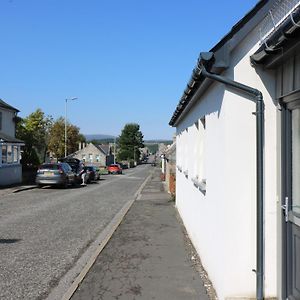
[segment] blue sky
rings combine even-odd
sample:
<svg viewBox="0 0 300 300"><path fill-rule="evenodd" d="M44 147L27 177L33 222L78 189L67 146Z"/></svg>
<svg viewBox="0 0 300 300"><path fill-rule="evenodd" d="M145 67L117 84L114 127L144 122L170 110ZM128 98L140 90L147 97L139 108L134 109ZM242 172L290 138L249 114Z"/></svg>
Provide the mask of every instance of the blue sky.
<svg viewBox="0 0 300 300"><path fill-rule="evenodd" d="M76 101L68 102L68 120L79 128L83 134L102 134L119 135L125 124L131 122L139 123L145 139L171 139L175 130L167 125L182 94L200 52L209 50L230 30L232 26L258 2L253 0L242 1L162 0L106 0L0 0L0 35L1 39L0 56L0 98L19 109L22 118L39 108L56 118L65 114L65 98L78 97Z"/></svg>

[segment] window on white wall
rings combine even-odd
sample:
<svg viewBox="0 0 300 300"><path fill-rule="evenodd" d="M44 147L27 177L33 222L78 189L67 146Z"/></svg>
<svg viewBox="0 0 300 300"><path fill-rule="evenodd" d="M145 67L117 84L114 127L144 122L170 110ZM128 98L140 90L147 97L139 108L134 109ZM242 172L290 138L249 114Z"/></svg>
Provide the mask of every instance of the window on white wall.
<svg viewBox="0 0 300 300"><path fill-rule="evenodd" d="M204 161L205 159L204 155L205 151L204 152L205 142L205 136L206 120L205 116L198 120L197 147L197 176L199 180L201 180L205 179Z"/></svg>
<svg viewBox="0 0 300 300"><path fill-rule="evenodd" d="M206 193L206 185L205 166L204 168L205 162L205 133L206 123L205 116L200 119L194 124L195 126L193 127L195 131L192 135L193 141L191 141L191 146L195 148L194 149L193 155L191 155L191 159L193 160L194 168L193 167L193 172L191 175L191 179L195 186L205 195Z"/></svg>
<svg viewBox="0 0 300 300"><path fill-rule="evenodd" d="M188 167L189 151L189 147L188 142L189 132L188 128L186 128L183 133L183 170L186 174L188 171Z"/></svg>
<svg viewBox="0 0 300 300"><path fill-rule="evenodd" d="M12 145L8 145L7 148L7 163L11 163L13 162L13 158Z"/></svg>
<svg viewBox="0 0 300 300"><path fill-rule="evenodd" d="M198 121L194 123L190 131L190 157L189 155L190 161L189 163L190 167L190 173L193 179L194 178L198 175L197 157L198 155L198 133L199 123Z"/></svg>
<svg viewBox="0 0 300 300"><path fill-rule="evenodd" d="M177 167L179 171L182 171L182 141L181 143L182 138L182 134L180 133L179 133L176 138L176 145L177 149L176 154L176 161Z"/></svg>
<svg viewBox="0 0 300 300"><path fill-rule="evenodd" d="M14 163L18 163L19 159L18 148L18 146L13 146L13 161Z"/></svg>
<svg viewBox="0 0 300 300"><path fill-rule="evenodd" d="M2 164L6 164L7 160L7 145L2 145Z"/></svg>

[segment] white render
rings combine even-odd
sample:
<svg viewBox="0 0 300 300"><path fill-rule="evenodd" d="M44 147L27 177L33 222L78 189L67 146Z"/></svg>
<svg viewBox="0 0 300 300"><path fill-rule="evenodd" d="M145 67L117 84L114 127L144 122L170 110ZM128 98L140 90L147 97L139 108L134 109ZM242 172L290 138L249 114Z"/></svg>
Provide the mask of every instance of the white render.
<svg viewBox="0 0 300 300"><path fill-rule="evenodd" d="M251 98L237 91L230 89L219 83L214 83L198 100L188 113L177 124L177 139L176 204L190 237L215 288L219 299L234 298L256 298L256 275L252 270L256 268L256 121L254 114L255 104ZM263 94L265 106L265 243L265 298L277 297L280 286L277 273L280 263L278 252L279 246L278 223L282 221L277 216L279 208L277 189L277 150L280 145L277 139L277 109L275 100L275 74L251 67L249 58L259 47L259 32L255 29L231 51L230 67L222 75L260 90ZM206 179L206 195L192 182L198 174L198 180ZM205 116L206 127L203 134L196 124ZM199 150L199 135L203 144Z"/></svg>
<svg viewBox="0 0 300 300"><path fill-rule="evenodd" d="M17 114L17 110L13 108L7 108L1 105L0 108L1 119L0 134L0 186L4 186L13 184L17 184L22 182L22 167L20 163L21 146L24 145L22 141L15 139L15 118Z"/></svg>
<svg viewBox="0 0 300 300"><path fill-rule="evenodd" d="M15 123L14 121L15 113L14 111L3 108L0 108L0 110L2 113L2 128L1 132L2 132L10 136L15 136Z"/></svg>

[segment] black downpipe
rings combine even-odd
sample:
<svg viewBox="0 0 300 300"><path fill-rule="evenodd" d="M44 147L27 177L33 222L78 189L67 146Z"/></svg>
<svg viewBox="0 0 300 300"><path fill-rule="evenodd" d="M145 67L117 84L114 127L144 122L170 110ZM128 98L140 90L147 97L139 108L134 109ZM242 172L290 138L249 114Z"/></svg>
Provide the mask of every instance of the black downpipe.
<svg viewBox="0 0 300 300"><path fill-rule="evenodd" d="M264 222L263 224L264 218L264 102L262 93L258 90L227 78L207 71L204 64L207 64L213 57L213 53L200 53L201 58L198 62L196 73L200 74L207 78L211 79L245 92L253 96L256 103L256 144L257 162L256 166L257 180L257 197L256 201L257 207L257 229L256 242L257 240L256 251L256 299L260 300L264 299Z"/></svg>

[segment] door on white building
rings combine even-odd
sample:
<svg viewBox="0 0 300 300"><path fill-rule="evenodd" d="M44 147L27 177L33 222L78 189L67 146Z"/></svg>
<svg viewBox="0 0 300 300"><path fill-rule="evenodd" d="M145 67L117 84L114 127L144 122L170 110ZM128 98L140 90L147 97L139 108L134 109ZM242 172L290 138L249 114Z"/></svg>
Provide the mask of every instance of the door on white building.
<svg viewBox="0 0 300 300"><path fill-rule="evenodd" d="M295 97L292 102L287 103L284 109L283 118L283 182L283 201L282 205L284 218L283 225L284 241L283 248L284 258L283 256L284 268L284 280L283 284L284 290L284 299L300 300L300 99L295 101Z"/></svg>

